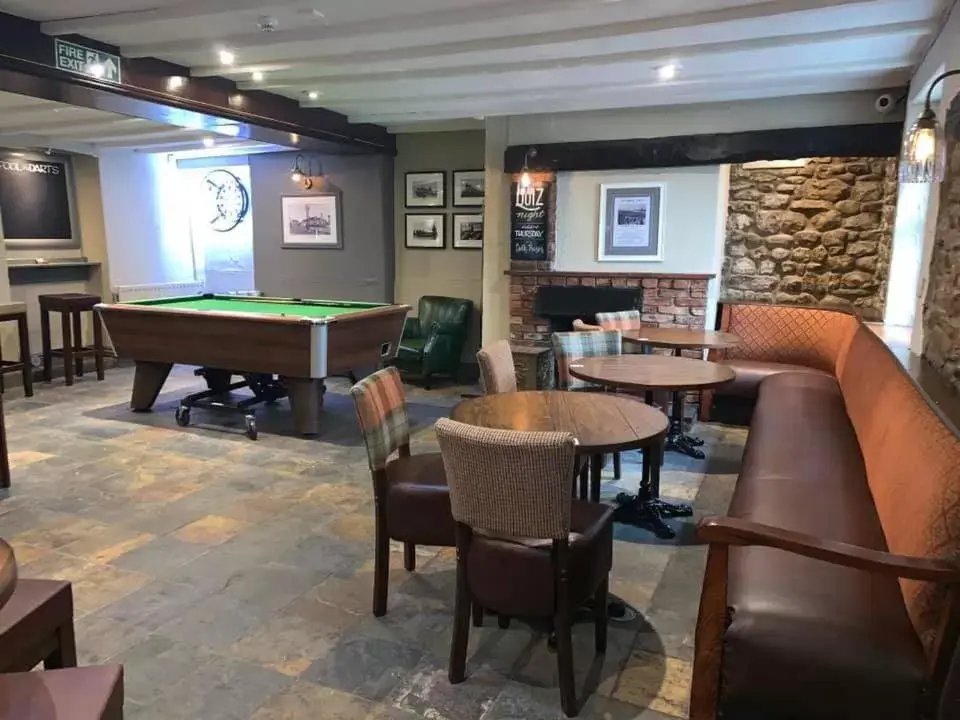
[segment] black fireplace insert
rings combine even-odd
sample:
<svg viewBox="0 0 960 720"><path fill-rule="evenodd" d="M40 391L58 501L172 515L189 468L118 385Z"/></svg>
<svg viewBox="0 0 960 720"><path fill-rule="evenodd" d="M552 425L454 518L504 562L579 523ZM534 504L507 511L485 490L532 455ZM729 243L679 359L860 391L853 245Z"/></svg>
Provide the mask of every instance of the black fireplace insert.
<svg viewBox="0 0 960 720"><path fill-rule="evenodd" d="M546 285L538 288L534 298L533 311L535 316L548 320L550 332L562 332L572 330L572 324L575 319L580 319L587 323L596 324L595 313L631 310L642 310L642 288L636 288Z"/></svg>

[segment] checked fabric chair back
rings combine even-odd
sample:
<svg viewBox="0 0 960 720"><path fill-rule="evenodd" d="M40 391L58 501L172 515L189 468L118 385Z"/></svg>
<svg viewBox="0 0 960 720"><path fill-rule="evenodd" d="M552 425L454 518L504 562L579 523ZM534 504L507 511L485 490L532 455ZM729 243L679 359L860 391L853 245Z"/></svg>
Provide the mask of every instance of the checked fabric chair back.
<svg viewBox="0 0 960 720"><path fill-rule="evenodd" d="M557 366L557 388L565 390L574 390L596 387L588 383L572 376L570 372L570 364L581 358L609 355L620 355L622 351L622 336L620 330L604 331L591 332L570 332L554 333L552 339Z"/></svg>
<svg viewBox="0 0 960 720"><path fill-rule="evenodd" d="M596 323L605 330L618 330L622 331L640 329L643 325L640 311L636 310L627 310L629 311L608 312L596 313Z"/></svg>
<svg viewBox="0 0 960 720"><path fill-rule="evenodd" d="M368 455L369 466L372 471L383 470L390 456L410 442L410 430L405 396L399 371L389 366L357 382L349 391L353 399Z"/></svg>
<svg viewBox="0 0 960 720"><path fill-rule="evenodd" d="M501 340L481 348L477 354L481 383L485 394L489 395L501 393L516 392L518 388L516 373L512 352L508 341Z"/></svg>

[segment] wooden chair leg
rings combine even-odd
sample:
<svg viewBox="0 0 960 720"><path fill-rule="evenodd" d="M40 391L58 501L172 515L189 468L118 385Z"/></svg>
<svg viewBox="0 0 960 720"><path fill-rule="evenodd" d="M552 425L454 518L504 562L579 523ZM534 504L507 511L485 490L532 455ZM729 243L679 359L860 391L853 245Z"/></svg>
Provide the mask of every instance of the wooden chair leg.
<svg viewBox="0 0 960 720"><path fill-rule="evenodd" d="M389 568L390 556L389 539L386 528L386 519L378 509L376 515L375 544L375 561L373 599L373 615L379 618L386 613L389 579Z"/></svg>
<svg viewBox="0 0 960 720"><path fill-rule="evenodd" d="M404 542L404 566L406 570L411 572L416 569L416 558L415 551L416 547L414 543L410 542Z"/></svg>
<svg viewBox="0 0 960 720"><path fill-rule="evenodd" d="M621 461L621 453L617 452L613 454L614 480L620 480L622 476Z"/></svg>
<svg viewBox="0 0 960 720"><path fill-rule="evenodd" d="M595 628L595 649L598 654L605 653L607 648L607 634L608 624L607 611L609 578L607 576L603 581L594 596L593 607L593 616Z"/></svg>
<svg viewBox="0 0 960 720"><path fill-rule="evenodd" d="M588 460L583 462L580 472L579 479L579 498L584 501L588 495L589 481L590 465L590 461Z"/></svg>
<svg viewBox="0 0 960 720"><path fill-rule="evenodd" d="M448 679L453 685L464 681L467 650L469 639L471 607L476 604L471 602L466 577L466 568L463 563L458 557L457 572L457 583L454 613L454 625L451 646L451 652L448 673Z"/></svg>
<svg viewBox="0 0 960 720"><path fill-rule="evenodd" d="M44 668L48 670L77 667L77 659L74 629L72 617L66 622L60 625L56 630L57 642L56 649L45 658L43 662Z"/></svg>
<svg viewBox="0 0 960 720"><path fill-rule="evenodd" d="M575 684L571 630L571 621L569 610L565 611L561 608L556 617L554 629L556 636L559 683L561 696L561 706L566 716L575 717L578 711Z"/></svg>
<svg viewBox="0 0 960 720"><path fill-rule="evenodd" d="M498 614L498 627L504 630L509 629L511 621L510 616Z"/></svg>
<svg viewBox="0 0 960 720"><path fill-rule="evenodd" d="M74 349L80 351L84 349L83 333L82 328L82 316L81 312L77 311L72 313L72 326ZM77 352L75 360L75 370L78 377L83 375L83 355Z"/></svg>
<svg viewBox="0 0 960 720"><path fill-rule="evenodd" d="M42 309L40 314L41 320L42 352L43 362L43 369L42 376L43 380L48 382L52 380L52 345L49 313L46 309Z"/></svg>
<svg viewBox="0 0 960 720"><path fill-rule="evenodd" d="M29 333L26 314L24 313L18 317L17 323L18 327L20 361L23 365L22 374L23 379L24 393L26 397L33 397L33 369L30 356L29 343Z"/></svg>
<svg viewBox="0 0 960 720"><path fill-rule="evenodd" d="M70 386L74 383L73 348L71 336L71 329L70 314L65 312L60 314L61 319L62 339L62 354L64 363L65 385Z"/></svg>
<svg viewBox="0 0 960 720"><path fill-rule="evenodd" d="M603 455L595 455L591 457L590 470L590 487L589 500L592 502L599 502L601 493L601 483L602 475Z"/></svg>
<svg viewBox="0 0 960 720"><path fill-rule="evenodd" d="M484 619L484 614L485 612L481 604L473 600L472 605L472 619L474 627L482 627Z"/></svg>
<svg viewBox="0 0 960 720"><path fill-rule="evenodd" d="M92 320L93 324L93 340L95 352L95 367L98 380L104 380L104 356L103 333L102 323L98 315L94 311Z"/></svg>

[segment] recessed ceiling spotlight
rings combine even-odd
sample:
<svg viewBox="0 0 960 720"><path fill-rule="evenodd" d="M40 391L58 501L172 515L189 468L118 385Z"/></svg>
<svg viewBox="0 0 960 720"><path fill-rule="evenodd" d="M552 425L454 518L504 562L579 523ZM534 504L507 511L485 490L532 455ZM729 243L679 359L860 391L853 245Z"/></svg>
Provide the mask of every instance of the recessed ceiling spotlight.
<svg viewBox="0 0 960 720"><path fill-rule="evenodd" d="M318 91L312 90L314 91L311 91L307 92L307 97L311 100L316 100L320 97L321 93Z"/></svg>
<svg viewBox="0 0 960 720"><path fill-rule="evenodd" d="M15 157L20 158L25 157L25 154L21 152L12 152L8 154L12 157Z"/></svg>
<svg viewBox="0 0 960 720"><path fill-rule="evenodd" d="M181 76L170 76L166 82L166 86L168 91L176 91L182 88L186 83L186 79Z"/></svg>
<svg viewBox="0 0 960 720"><path fill-rule="evenodd" d="M678 69L678 65L675 63L669 63L658 68L657 71L658 78L662 81L668 81L674 79Z"/></svg>
<svg viewBox="0 0 960 720"><path fill-rule="evenodd" d="M251 75L252 82L262 82L265 77L264 73L260 71L253 71Z"/></svg>
<svg viewBox="0 0 960 720"><path fill-rule="evenodd" d="M202 139L202 143L205 148L213 148L215 145L215 141L213 137L206 136Z"/></svg>
<svg viewBox="0 0 960 720"><path fill-rule="evenodd" d="M236 57L235 53L227 49L220 49L218 52L218 58L221 65L231 65L235 63Z"/></svg>

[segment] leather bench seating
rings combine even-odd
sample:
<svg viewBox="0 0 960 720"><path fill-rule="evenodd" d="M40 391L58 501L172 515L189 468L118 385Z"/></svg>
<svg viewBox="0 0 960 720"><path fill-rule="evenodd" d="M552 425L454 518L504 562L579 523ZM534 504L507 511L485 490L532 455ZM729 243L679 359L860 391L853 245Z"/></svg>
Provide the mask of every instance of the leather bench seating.
<svg viewBox="0 0 960 720"><path fill-rule="evenodd" d="M960 692L947 690L955 651L960 605L948 595L960 580L960 442L881 341L851 315L831 311L764 307L755 316L775 317L773 345L788 337L810 344L792 354L808 363L802 371L764 369L739 478L727 517L702 520L699 535L711 544L698 621L690 717L735 719L960 718ZM795 318L801 327L787 327Z"/></svg>

